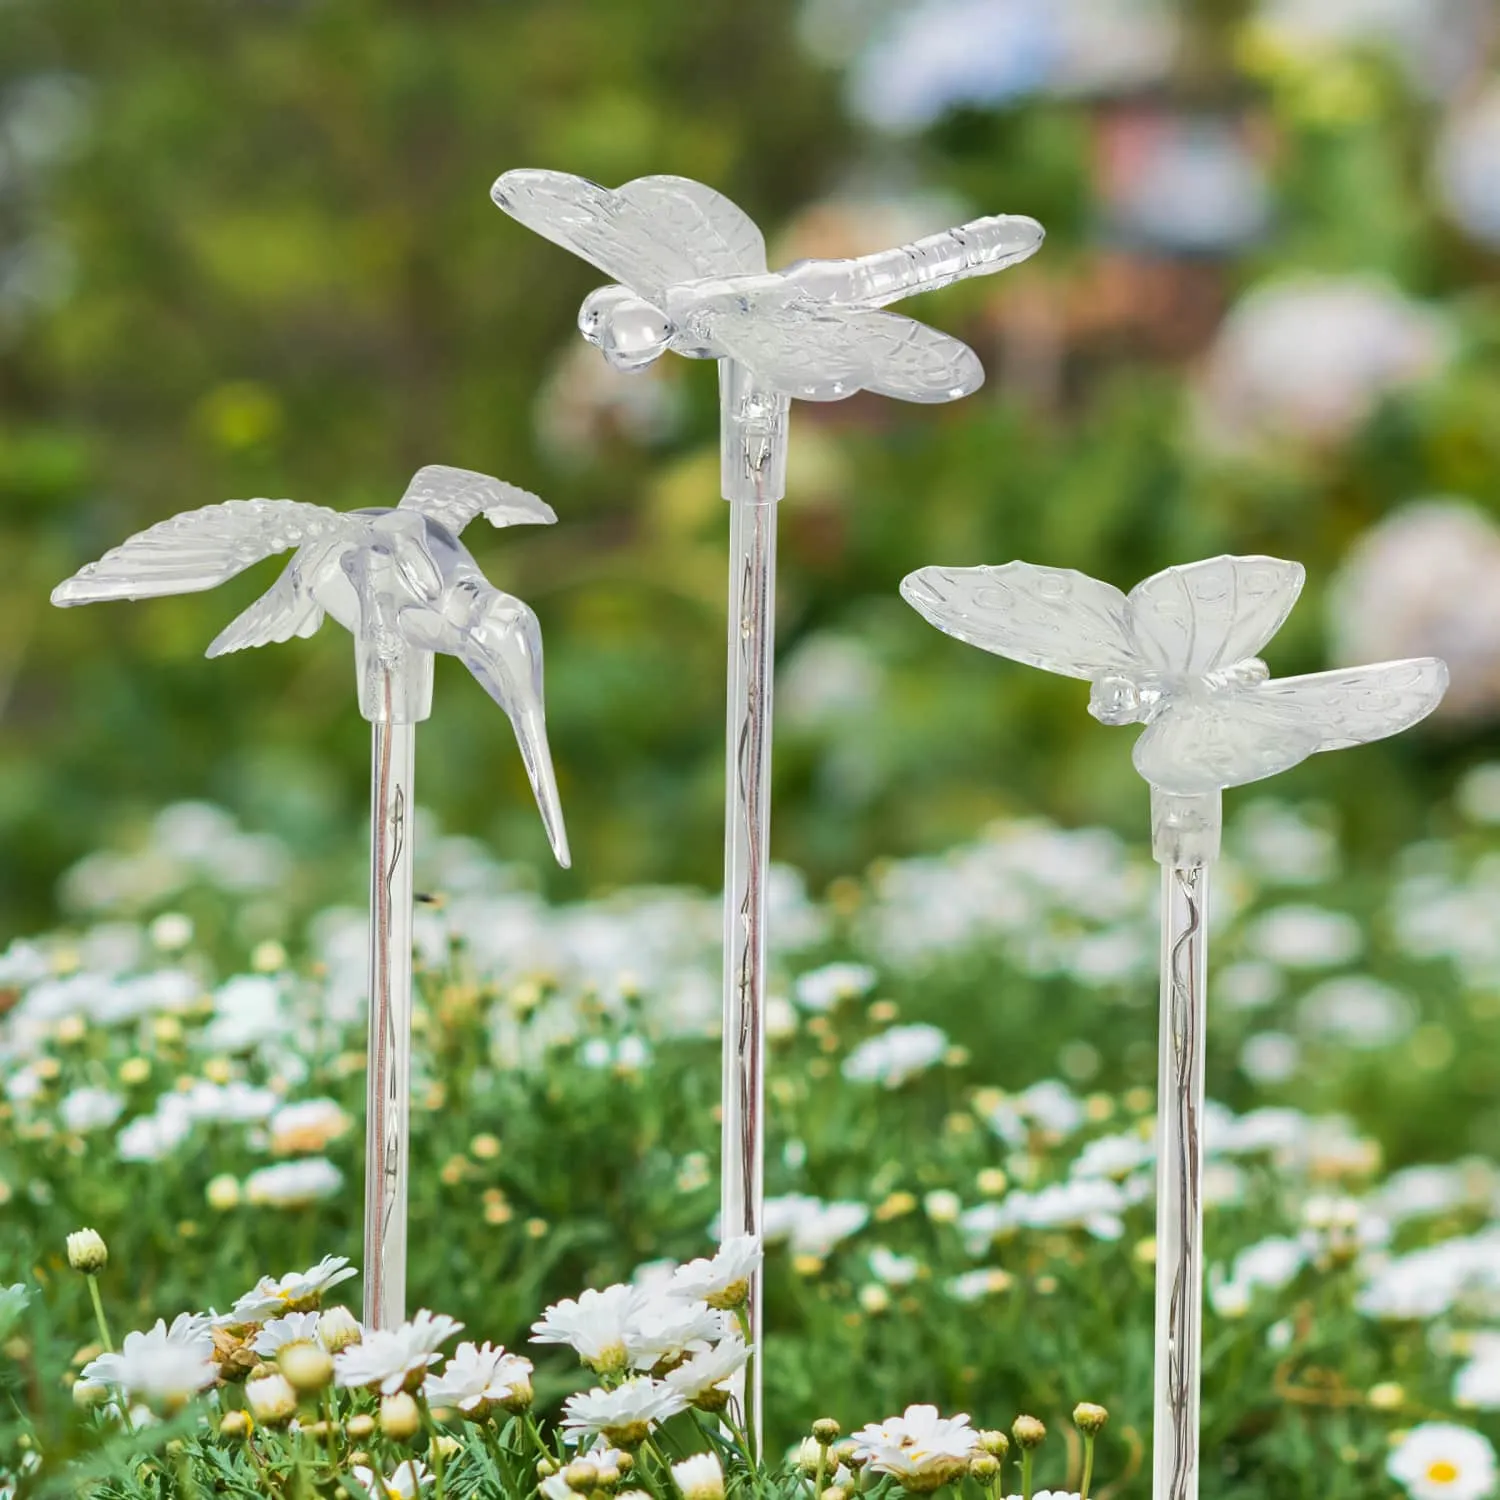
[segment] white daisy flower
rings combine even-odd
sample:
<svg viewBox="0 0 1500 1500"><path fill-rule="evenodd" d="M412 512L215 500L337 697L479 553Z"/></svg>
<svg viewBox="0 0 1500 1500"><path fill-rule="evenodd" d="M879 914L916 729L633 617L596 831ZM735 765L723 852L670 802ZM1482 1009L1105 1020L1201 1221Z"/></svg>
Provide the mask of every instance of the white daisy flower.
<svg viewBox="0 0 1500 1500"><path fill-rule="evenodd" d="M440 1345L461 1330L463 1325L450 1317L423 1309L412 1319L395 1330L370 1330L361 1342L345 1349L335 1357L335 1383L342 1387L369 1387L387 1395L420 1386L430 1366L438 1361Z"/></svg>
<svg viewBox="0 0 1500 1500"><path fill-rule="evenodd" d="M367 1466L356 1465L351 1468L351 1475L373 1500L414 1500L433 1483L433 1475L424 1463L416 1459L408 1459L401 1462L387 1479Z"/></svg>
<svg viewBox="0 0 1500 1500"><path fill-rule="evenodd" d="M724 1500L724 1475L718 1458L711 1452L701 1452L671 1466L673 1479L685 1500Z"/></svg>
<svg viewBox="0 0 1500 1500"><path fill-rule="evenodd" d="M631 1379L611 1391L599 1387L571 1396L564 1405L564 1440L575 1445L592 1435L602 1436L608 1443L628 1448L637 1446L657 1424L686 1409L687 1402L683 1395L665 1382L642 1376Z"/></svg>
<svg viewBox="0 0 1500 1500"><path fill-rule="evenodd" d="M479 1420L493 1409L523 1394L530 1396L533 1366L530 1361L488 1344L478 1345L465 1340L440 1374L428 1374L423 1392L431 1405L455 1408L466 1416Z"/></svg>
<svg viewBox="0 0 1500 1500"><path fill-rule="evenodd" d="M540 1344L567 1344L575 1349L583 1363L599 1373L617 1373L630 1365L628 1340L632 1322L645 1297L639 1288L622 1283L599 1290L584 1290L577 1299L564 1299L546 1310L542 1318L532 1325L532 1342Z"/></svg>
<svg viewBox="0 0 1500 1500"><path fill-rule="evenodd" d="M1428 1421L1413 1428L1391 1453L1387 1465L1388 1475L1404 1486L1414 1500L1481 1500L1495 1491L1497 1479L1496 1454L1490 1442L1476 1431L1454 1424Z"/></svg>
<svg viewBox="0 0 1500 1500"><path fill-rule="evenodd" d="M689 1404L708 1410L718 1410L727 1404L728 1394L722 1387L745 1366L751 1350L739 1332L729 1332L713 1347L698 1352L664 1376L665 1383L682 1395Z"/></svg>
<svg viewBox="0 0 1500 1500"><path fill-rule="evenodd" d="M950 1044L947 1036L941 1029L928 1023L914 1023L894 1027L863 1042L846 1057L840 1070L847 1080L875 1082L894 1090L909 1078L927 1070L942 1059Z"/></svg>
<svg viewBox="0 0 1500 1500"><path fill-rule="evenodd" d="M282 1317L270 1319L255 1338L251 1346L256 1353L269 1358L273 1357L283 1348L294 1343L317 1344L320 1318L317 1312L298 1312Z"/></svg>
<svg viewBox="0 0 1500 1500"><path fill-rule="evenodd" d="M725 1331L724 1314L711 1308L706 1302L680 1300L674 1296L647 1296L639 1302L626 1330L626 1348L632 1367L647 1372L664 1363L670 1363L721 1338Z"/></svg>
<svg viewBox="0 0 1500 1500"><path fill-rule="evenodd" d="M673 1295L703 1301L713 1308L730 1309L743 1305L748 1295L749 1281L761 1264L762 1252L758 1238L752 1234L727 1239L712 1258L697 1259L677 1268L672 1274L669 1286Z"/></svg>
<svg viewBox="0 0 1500 1500"><path fill-rule="evenodd" d="M874 988L877 978L875 971L868 966L849 962L834 962L801 975L794 984L795 999L807 1010L819 1012L831 1010L844 1000L860 998Z"/></svg>
<svg viewBox="0 0 1500 1500"><path fill-rule="evenodd" d="M102 1354L83 1367L79 1379L105 1385L160 1408L173 1409L215 1382L218 1372L212 1357L213 1345L207 1320L200 1315L182 1314L169 1326L161 1319L149 1331L127 1333L119 1352Z"/></svg>
<svg viewBox="0 0 1500 1500"><path fill-rule="evenodd" d="M944 1419L934 1405L910 1405L901 1416L867 1426L852 1436L871 1471L893 1475L905 1489L926 1494L961 1478L978 1446L978 1435L970 1426L967 1414Z"/></svg>
<svg viewBox="0 0 1500 1500"><path fill-rule="evenodd" d="M1060 1490L1041 1490L1033 1492L1032 1500L1080 1500L1079 1492L1068 1492ZM1024 1500L1021 1495L1012 1495L1006 1500Z"/></svg>
<svg viewBox="0 0 1500 1500"><path fill-rule="evenodd" d="M63 1097L58 1106L59 1115L66 1129L75 1134L83 1134L112 1126L126 1107L124 1098L112 1091L95 1087L85 1086L73 1090Z"/></svg>
<svg viewBox="0 0 1500 1500"><path fill-rule="evenodd" d="M236 1324L260 1323L295 1311L308 1311L317 1307L323 1295L333 1287L358 1274L346 1257L325 1256L321 1261L306 1271L288 1273L280 1278L262 1277L251 1291L241 1296L221 1322Z"/></svg>

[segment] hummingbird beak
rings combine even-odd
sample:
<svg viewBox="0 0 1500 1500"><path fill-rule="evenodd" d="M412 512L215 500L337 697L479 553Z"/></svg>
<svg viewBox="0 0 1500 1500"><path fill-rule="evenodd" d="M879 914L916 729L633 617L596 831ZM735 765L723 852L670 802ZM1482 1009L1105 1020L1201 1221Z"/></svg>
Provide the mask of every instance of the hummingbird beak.
<svg viewBox="0 0 1500 1500"><path fill-rule="evenodd" d="M484 688L504 710L510 719L554 856L563 868L570 867L570 852L546 730L543 692L542 645L539 623L530 609L522 602L497 591L483 615L466 634L461 659Z"/></svg>

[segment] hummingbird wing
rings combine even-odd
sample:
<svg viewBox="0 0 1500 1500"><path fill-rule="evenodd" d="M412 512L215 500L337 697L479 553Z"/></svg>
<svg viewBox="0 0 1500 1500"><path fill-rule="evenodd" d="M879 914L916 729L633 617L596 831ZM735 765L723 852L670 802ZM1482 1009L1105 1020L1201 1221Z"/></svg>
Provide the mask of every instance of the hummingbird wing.
<svg viewBox="0 0 1500 1500"><path fill-rule="evenodd" d="M690 179L659 176L636 179L615 191L573 174L522 168L503 174L492 187L491 198L500 208L537 233L577 255L660 308L670 288L709 276L765 269L764 246L753 223L726 197Z"/></svg>
<svg viewBox="0 0 1500 1500"><path fill-rule="evenodd" d="M474 517L482 514L496 528L517 524L553 524L557 518L552 508L534 494L484 474L444 465L427 465L417 471L398 505L402 508L414 510L440 524L457 536Z"/></svg>
<svg viewBox="0 0 1500 1500"><path fill-rule="evenodd" d="M302 587L302 576L294 557L272 587L231 622L208 647L206 655L211 658L248 648L283 642L294 636L307 637L315 633L323 622L326 613Z"/></svg>
<svg viewBox="0 0 1500 1500"><path fill-rule="evenodd" d="M215 587L266 557L295 548L310 539L330 533L347 524L346 518L332 509L286 500L234 500L183 513L133 536L53 589L52 602L63 607L104 600L134 599L200 591Z"/></svg>
<svg viewBox="0 0 1500 1500"><path fill-rule="evenodd" d="M541 630L536 616L524 602L494 589L469 628L461 632L457 654L477 680L506 713L512 723L522 758L554 855L563 868L570 866L570 853L545 724Z"/></svg>

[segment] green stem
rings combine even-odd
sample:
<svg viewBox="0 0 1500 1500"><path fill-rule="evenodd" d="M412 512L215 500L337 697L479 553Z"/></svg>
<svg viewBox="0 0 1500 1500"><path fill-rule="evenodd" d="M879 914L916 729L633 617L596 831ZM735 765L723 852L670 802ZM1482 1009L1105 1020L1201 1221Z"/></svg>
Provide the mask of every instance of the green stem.
<svg viewBox="0 0 1500 1500"><path fill-rule="evenodd" d="M1022 1472L1022 1500L1032 1500L1032 1453L1030 1449L1023 1449L1021 1458Z"/></svg>
<svg viewBox="0 0 1500 1500"><path fill-rule="evenodd" d="M93 1274L88 1274L86 1278L88 1285L97 1325L105 1352L114 1352L114 1347L97 1282L97 1277Z"/></svg>
<svg viewBox="0 0 1500 1500"><path fill-rule="evenodd" d="M1088 1433L1085 1437L1085 1451L1080 1493L1080 1500L1088 1500L1093 1470L1094 1459L1095 1437Z"/></svg>
<svg viewBox="0 0 1500 1500"><path fill-rule="evenodd" d="M432 1461L434 1481L434 1500L445 1500L445 1459L442 1449L442 1435L433 1417L429 1403L424 1395L419 1397L420 1407L429 1441L429 1451ZM413 1465L412 1476L414 1494L420 1490L417 1471Z"/></svg>

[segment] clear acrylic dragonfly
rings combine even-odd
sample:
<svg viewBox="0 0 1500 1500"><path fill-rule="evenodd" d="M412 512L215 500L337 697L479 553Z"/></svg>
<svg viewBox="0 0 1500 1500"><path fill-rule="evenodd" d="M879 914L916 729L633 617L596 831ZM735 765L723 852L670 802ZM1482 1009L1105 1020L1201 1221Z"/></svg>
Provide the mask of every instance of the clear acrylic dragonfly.
<svg viewBox="0 0 1500 1500"><path fill-rule="evenodd" d="M1258 655L1288 616L1304 582L1301 565L1263 556L1226 556L1161 571L1126 593L1082 573L1015 562L996 567L922 568L902 581L902 594L927 620L949 635L1015 661L1091 682L1089 712L1106 725L1144 724L1133 750L1134 765L1151 787L1153 850L1163 869L1163 948L1158 1118L1154 1470L1155 1500L1196 1500L1200 1488L1199 1419L1203 1261L1202 1166L1208 871L1219 850L1222 790L1278 774L1318 752L1352 747L1399 733L1433 711L1447 687L1447 667L1434 657L1390 662L1276 680Z"/></svg>
<svg viewBox="0 0 1500 1500"><path fill-rule="evenodd" d="M579 312L579 330L618 370L639 370L667 351L720 363L722 493L731 505L726 816L724 1069L721 1231L725 1237L758 1234L763 1188L764 975L775 581L775 504L785 491L788 410L792 398L831 402L864 390L912 402L947 402L971 393L984 381L980 361L963 342L884 307L900 298L1013 266L1038 250L1042 227L1025 216L989 216L899 247L851 259L803 261L771 273L759 227L727 197L694 180L672 176L642 176L614 190L560 171L515 170L497 179L491 197L507 214L602 270L616 282L589 295ZM749 1428L759 1446L759 1358L749 1371ZM761 1296L758 1278L752 1282L749 1307L752 1343L761 1346Z"/></svg>
<svg viewBox="0 0 1500 1500"><path fill-rule="evenodd" d="M313 634L329 615L354 635L361 712L372 724L371 985L365 1222L365 1323L371 1327L393 1327L404 1320L411 1030L412 866L411 817L416 724L431 714L434 652L457 656L511 719L553 853L566 866L569 850L545 727L540 627L528 605L489 584L457 536L479 514L496 526L556 521L552 509L534 495L479 473L430 465L417 473L397 507L344 512L288 500L228 501L181 514L132 537L58 586L51 598L60 607L212 589L273 554L294 551L278 580L212 642L209 657Z"/></svg>

